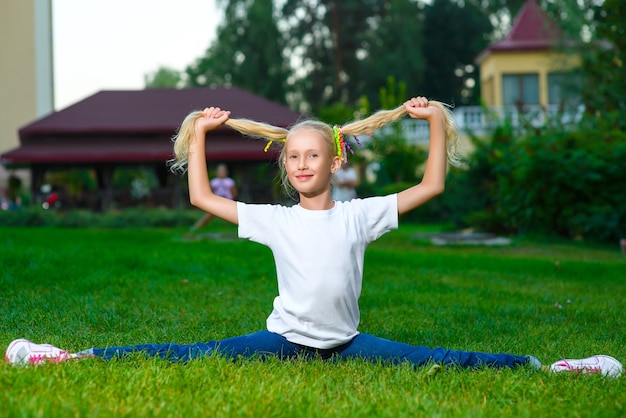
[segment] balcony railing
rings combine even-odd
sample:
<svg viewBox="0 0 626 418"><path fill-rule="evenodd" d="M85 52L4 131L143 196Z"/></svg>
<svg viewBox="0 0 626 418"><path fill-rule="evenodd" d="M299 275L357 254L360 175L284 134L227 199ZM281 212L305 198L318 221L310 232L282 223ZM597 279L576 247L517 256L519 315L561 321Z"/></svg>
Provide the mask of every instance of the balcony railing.
<svg viewBox="0 0 626 418"><path fill-rule="evenodd" d="M515 106L486 108L478 106L467 106L455 108L453 114L461 136L470 134L478 136L488 135L498 126L508 124L514 129L521 133L529 128L537 128L550 123L557 123L566 127L579 121L584 110L582 106L569 110L563 110L559 105L550 105L546 107L535 105L528 105L521 108ZM407 139L410 144L419 145L428 145L429 137L429 125L426 121L406 118L400 122L400 128L402 133ZM389 134L393 132L393 127L388 126L380 130L384 134Z"/></svg>

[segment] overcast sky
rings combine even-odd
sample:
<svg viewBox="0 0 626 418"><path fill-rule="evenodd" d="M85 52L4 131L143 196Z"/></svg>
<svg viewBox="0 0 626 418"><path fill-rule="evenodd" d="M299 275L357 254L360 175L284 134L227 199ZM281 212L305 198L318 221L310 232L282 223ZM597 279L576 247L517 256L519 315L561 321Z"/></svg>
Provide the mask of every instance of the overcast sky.
<svg viewBox="0 0 626 418"><path fill-rule="evenodd" d="M144 75L155 72L160 66L182 70L197 58L203 55L213 39L222 13L214 8L215 0L52 0L55 108L60 110L101 90L130 89L140 89L144 87Z"/></svg>

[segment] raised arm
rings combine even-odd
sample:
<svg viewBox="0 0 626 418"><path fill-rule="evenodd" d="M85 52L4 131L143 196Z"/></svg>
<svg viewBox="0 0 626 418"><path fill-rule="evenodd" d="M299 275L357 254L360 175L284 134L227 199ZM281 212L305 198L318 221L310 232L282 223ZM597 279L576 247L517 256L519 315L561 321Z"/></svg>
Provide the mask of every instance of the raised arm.
<svg viewBox="0 0 626 418"><path fill-rule="evenodd" d="M410 117L418 119L423 119L429 122L430 128L430 143L429 152L424 175L420 183L403 191L398 194L398 213L402 214L410 211L425 203L443 192L445 187L445 180L447 168L447 152L445 128L445 116L443 111L439 108L428 104L428 100L422 97L411 99L404 103L405 108Z"/></svg>
<svg viewBox="0 0 626 418"><path fill-rule="evenodd" d="M205 108L202 113L196 120L194 124L193 137L189 145L188 158L188 180L190 200L191 204L213 215L235 224L238 224L237 202L214 194L211 188L206 164L205 143L206 133L221 126L229 119L230 112L222 110L216 107Z"/></svg>

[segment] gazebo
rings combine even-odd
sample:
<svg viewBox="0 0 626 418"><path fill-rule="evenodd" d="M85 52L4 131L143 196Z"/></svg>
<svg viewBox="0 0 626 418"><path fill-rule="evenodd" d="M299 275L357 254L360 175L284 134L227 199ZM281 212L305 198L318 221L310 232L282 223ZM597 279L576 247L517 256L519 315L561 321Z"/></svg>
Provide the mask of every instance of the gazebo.
<svg viewBox="0 0 626 418"><path fill-rule="evenodd" d="M150 191L153 204L170 207L180 207L188 201L183 195L184 179L170 172L166 162L173 157L172 139L185 116L190 112L209 106L216 106L230 110L232 118L247 118L285 127L295 124L302 115L283 106L234 87L224 88L153 89L130 91L101 91L73 105L28 124L19 130L20 146L0 156L2 163L8 167L31 167L31 185L33 200L41 198L41 187L48 172L57 170L86 169L95 173L97 187L90 208L104 210L119 205L121 193L113 188L113 177L116 169L126 167L144 167L154 171L159 186ZM246 138L226 126L207 135L207 159L211 165L222 161L230 166L231 172L240 182L240 195L243 200L259 202L276 200L272 192L272 181L276 171L274 163L278 147L273 147L267 152L263 151L266 144L256 139Z"/></svg>

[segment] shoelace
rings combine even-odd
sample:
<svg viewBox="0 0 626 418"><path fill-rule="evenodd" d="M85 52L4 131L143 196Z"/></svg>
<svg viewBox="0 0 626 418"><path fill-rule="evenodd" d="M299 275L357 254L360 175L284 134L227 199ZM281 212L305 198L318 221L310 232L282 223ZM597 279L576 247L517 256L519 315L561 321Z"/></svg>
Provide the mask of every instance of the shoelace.
<svg viewBox="0 0 626 418"><path fill-rule="evenodd" d="M67 359L69 355L68 351L61 351L58 355L42 354L31 354L29 357L29 362L34 365L44 363L47 361L51 361L55 363L59 363Z"/></svg>
<svg viewBox="0 0 626 418"><path fill-rule="evenodd" d="M583 366L583 370L588 373L602 373L602 371L600 367L598 366Z"/></svg>
<svg viewBox="0 0 626 418"><path fill-rule="evenodd" d="M589 373L602 373L602 370L600 366L595 366L585 365L581 367L574 367L564 360L563 362L558 364L558 366L563 366L567 368L567 370L572 371L584 372Z"/></svg>

